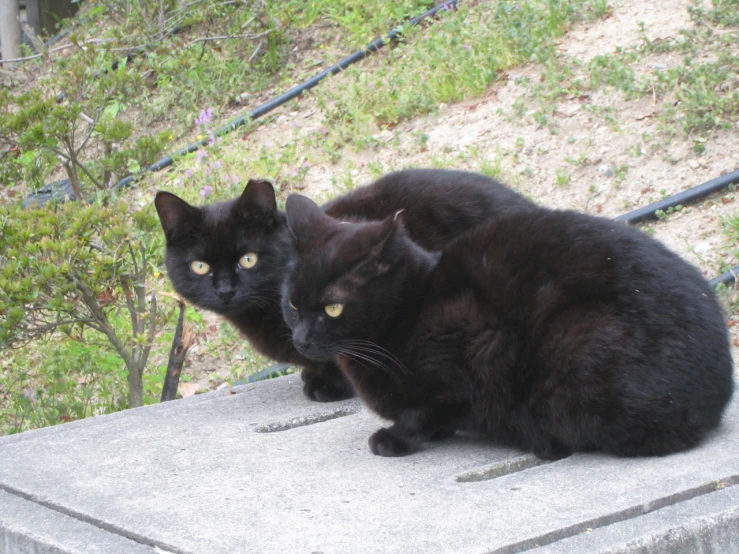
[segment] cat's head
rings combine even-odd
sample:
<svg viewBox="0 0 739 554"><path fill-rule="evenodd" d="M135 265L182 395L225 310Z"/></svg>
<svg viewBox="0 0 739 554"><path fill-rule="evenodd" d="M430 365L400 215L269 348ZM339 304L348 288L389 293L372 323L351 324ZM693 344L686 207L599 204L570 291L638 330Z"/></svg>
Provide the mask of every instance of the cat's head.
<svg viewBox="0 0 739 554"><path fill-rule="evenodd" d="M293 255L292 241L283 216L277 209L274 189L268 181L250 180L239 198L200 207L193 206L171 193L157 192L155 204L167 240L166 263L169 276L177 292L196 305L224 315L236 314L250 308L262 306L279 298L279 290L287 264Z"/></svg>
<svg viewBox="0 0 739 554"><path fill-rule="evenodd" d="M292 195L287 199L286 210L288 226L295 239L298 256L292 271L283 288L283 315L292 332L295 347L304 356L317 360L326 360L353 349L362 348L356 341L375 341L394 313L401 299L406 281L406 235L400 211L381 221L355 223L341 222L328 216L311 200L299 195Z"/></svg>

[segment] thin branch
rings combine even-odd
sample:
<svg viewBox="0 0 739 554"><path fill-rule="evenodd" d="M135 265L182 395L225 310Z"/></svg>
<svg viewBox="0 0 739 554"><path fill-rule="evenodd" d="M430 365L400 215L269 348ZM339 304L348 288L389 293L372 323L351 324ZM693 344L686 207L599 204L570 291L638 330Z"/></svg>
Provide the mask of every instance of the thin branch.
<svg viewBox="0 0 739 554"><path fill-rule="evenodd" d="M156 330L156 324L157 302L156 297L153 292L150 303L150 315L148 339L147 345L144 349L142 358L140 364L142 370L145 368L154 342Z"/></svg>
<svg viewBox="0 0 739 554"><path fill-rule="evenodd" d="M250 64L257 55L261 49L264 43L264 41L260 41L259 43L252 54L249 58L247 63L249 63Z"/></svg>
<svg viewBox="0 0 739 554"><path fill-rule="evenodd" d="M107 317L100 306L92 293L87 286L73 275L72 278L86 305L101 328L101 332L107 336L110 342L124 361L129 371L133 371L135 366L131 357L130 353L118 337L108 321Z"/></svg>
<svg viewBox="0 0 739 554"><path fill-rule="evenodd" d="M138 317L133 298L133 292L130 286L130 276L126 275L121 275L120 278L121 285L123 289L126 300L127 307L131 315L133 335L134 339L138 334Z"/></svg>
<svg viewBox="0 0 739 554"><path fill-rule="evenodd" d="M71 162L82 170L93 182L99 189L103 188L98 182L91 174L84 165L75 158L72 158L63 152L51 146L45 145L45 147L65 159Z"/></svg>
<svg viewBox="0 0 739 554"><path fill-rule="evenodd" d="M173 339L166 373L161 396L160 401L167 401L175 399L181 372L185 357L193 341L193 335L186 323L185 319L186 305L183 300L178 301L180 311L177 325Z"/></svg>
<svg viewBox="0 0 739 554"><path fill-rule="evenodd" d="M94 320L87 318L74 318L76 319L63 320L38 326L31 329L25 328L24 331L24 335L29 334L27 338L25 336L22 340L26 341L47 333L54 330L59 327L65 325L70 325L82 323L92 326L94 324Z"/></svg>
<svg viewBox="0 0 739 554"><path fill-rule="evenodd" d="M0 63L8 63L26 61L42 57L46 54L50 54L75 46L83 46L87 44L103 44L111 41L107 39L90 39L79 44L67 44L50 49L46 53L42 53L19 58L11 59L0 60Z"/></svg>
<svg viewBox="0 0 739 554"><path fill-rule="evenodd" d="M87 135L80 146L75 152L75 156L78 156L80 152L84 149L87 143L94 133L96 123L100 115L101 111L96 114L95 119L90 118L84 114L80 114L83 118L88 124L89 127Z"/></svg>
<svg viewBox="0 0 739 554"><path fill-rule="evenodd" d="M202 37L194 40L185 45L185 49L197 43L202 42L219 40L230 39L253 39L260 38L274 31L270 29L261 33L255 34L233 35L220 36L212 37Z"/></svg>

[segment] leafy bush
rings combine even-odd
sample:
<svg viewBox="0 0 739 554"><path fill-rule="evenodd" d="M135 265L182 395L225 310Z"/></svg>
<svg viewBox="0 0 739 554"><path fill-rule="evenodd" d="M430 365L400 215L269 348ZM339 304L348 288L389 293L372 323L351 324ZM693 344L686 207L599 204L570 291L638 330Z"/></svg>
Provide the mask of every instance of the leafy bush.
<svg viewBox="0 0 739 554"><path fill-rule="evenodd" d="M98 199L93 205L71 203L28 210L9 207L0 208L0 348L13 347L58 332L70 339L83 342L88 331L98 332L123 361L127 370L128 404L132 407L143 405L142 376L156 335L173 313L158 306L158 295L151 285L153 274L161 262L163 238L152 210L135 211L123 201Z"/></svg>
<svg viewBox="0 0 739 554"><path fill-rule="evenodd" d="M3 90L0 97L0 149L11 152L0 177L11 184L20 179L38 187L61 164L78 199L86 196L89 188L103 189L119 178L136 171L143 165L151 163L163 148L170 135L165 132L153 137L133 137L133 123L126 116L127 98L138 96L143 85L138 72L125 70L129 58L117 56L104 46L92 46L57 62L58 71L30 91Z"/></svg>

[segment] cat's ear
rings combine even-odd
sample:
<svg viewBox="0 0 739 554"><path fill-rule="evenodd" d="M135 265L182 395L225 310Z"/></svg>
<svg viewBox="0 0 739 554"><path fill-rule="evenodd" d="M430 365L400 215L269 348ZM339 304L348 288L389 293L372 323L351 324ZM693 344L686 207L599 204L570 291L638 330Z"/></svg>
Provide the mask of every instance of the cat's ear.
<svg viewBox="0 0 739 554"><path fill-rule="evenodd" d="M236 206L241 213L266 212L271 213L277 211L275 192L271 182L264 180L260 180L250 179L247 184L242 194L237 201Z"/></svg>
<svg viewBox="0 0 739 554"><path fill-rule="evenodd" d="M399 259L403 254L404 219L403 214L404 210L399 210L384 220L375 235L373 244L369 250L366 262L373 268L374 275L379 275L385 273L397 263Z"/></svg>
<svg viewBox="0 0 739 554"><path fill-rule="evenodd" d="M155 206L163 229L166 235L170 235L173 231L197 215L198 209L192 206L177 196L171 193L163 191L159 191L156 195L155 200Z"/></svg>
<svg viewBox="0 0 739 554"><path fill-rule="evenodd" d="M403 214L405 210L402 209L389 216L384 220L382 222L381 226L376 234L375 242L371 250L378 252L378 253L386 247L387 243L391 241L393 237L397 235L398 231L404 227L404 218Z"/></svg>
<svg viewBox="0 0 739 554"><path fill-rule="evenodd" d="M310 199L304 196L297 194L291 194L286 201L286 214L288 226L294 237L300 242L321 219L327 217L318 205Z"/></svg>

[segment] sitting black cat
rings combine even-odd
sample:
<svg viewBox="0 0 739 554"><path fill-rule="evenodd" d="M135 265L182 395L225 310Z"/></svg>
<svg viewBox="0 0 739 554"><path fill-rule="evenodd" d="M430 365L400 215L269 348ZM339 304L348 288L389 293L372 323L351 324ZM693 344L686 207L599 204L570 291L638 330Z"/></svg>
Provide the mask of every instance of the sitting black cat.
<svg viewBox="0 0 739 554"><path fill-rule="evenodd" d="M410 238L402 211L381 221L341 225L304 196L291 195L286 206L288 224L297 239L298 263L283 292L283 310L297 350L308 358L335 360L368 407L395 423L370 437L371 451L382 456L402 456L415 450L425 441L447 437L459 429L480 433L547 458L561 458L575 451L600 450L619 455L662 455L692 447L719 424L733 390L732 363L724 318L711 290L697 269L642 232L613 221L567 211L553 211L541 208L506 214L461 236L438 254L428 252Z"/></svg>
<svg viewBox="0 0 739 554"><path fill-rule="evenodd" d="M312 361L295 350L283 319L280 301L280 286L295 255L291 236L285 224L284 212L278 211L273 186L267 181L250 180L240 198L196 208L171 193L159 192L154 202L167 240L166 263L169 276L177 292L193 304L222 315L239 329L258 351L275 360L303 366L304 391L309 398L320 401L331 401L353 396L353 390L333 363ZM532 204L516 193L497 182L482 175L467 172L431 169L411 169L390 174L365 187L361 187L325 205L323 209L333 217L346 220L379 220L405 206L409 207L406 220L408 232L418 243L431 250L439 250L449 241L465 231L508 211L532 208Z"/></svg>

